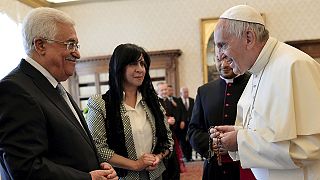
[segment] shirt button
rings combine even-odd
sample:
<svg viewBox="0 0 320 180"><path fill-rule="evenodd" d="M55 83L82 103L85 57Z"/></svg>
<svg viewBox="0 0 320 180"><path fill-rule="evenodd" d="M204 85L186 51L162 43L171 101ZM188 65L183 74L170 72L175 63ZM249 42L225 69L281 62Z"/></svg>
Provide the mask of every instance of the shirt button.
<svg viewBox="0 0 320 180"><path fill-rule="evenodd" d="M224 105L227 107L230 105L228 104Z"/></svg>
<svg viewBox="0 0 320 180"><path fill-rule="evenodd" d="M229 87L233 85L231 84L230 82L228 85Z"/></svg>
<svg viewBox="0 0 320 180"><path fill-rule="evenodd" d="M224 117L228 117L227 113L226 115L225 113Z"/></svg>
<svg viewBox="0 0 320 180"><path fill-rule="evenodd" d="M230 96L232 94L228 93L227 92L227 96Z"/></svg>

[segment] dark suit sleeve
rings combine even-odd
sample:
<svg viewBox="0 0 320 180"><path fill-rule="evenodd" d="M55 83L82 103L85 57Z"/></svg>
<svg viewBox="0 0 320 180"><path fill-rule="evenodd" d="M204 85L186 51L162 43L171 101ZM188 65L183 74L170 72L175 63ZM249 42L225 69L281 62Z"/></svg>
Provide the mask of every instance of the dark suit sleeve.
<svg viewBox="0 0 320 180"><path fill-rule="evenodd" d="M205 120L204 114L203 105L200 88L198 90L196 99L193 108L192 114L191 121L188 128L188 136L190 143L193 148L194 149L203 156L207 158L208 149L209 135L207 131L208 129Z"/></svg>
<svg viewBox="0 0 320 180"><path fill-rule="evenodd" d="M0 153L0 159L5 176L4 179L91 179L90 174L85 172L82 172L67 166L63 166L51 161L46 158L50 152L48 152L49 148L47 132L50 132L50 127L46 119L46 115L35 99L22 88L12 83L2 82L0 85Z"/></svg>

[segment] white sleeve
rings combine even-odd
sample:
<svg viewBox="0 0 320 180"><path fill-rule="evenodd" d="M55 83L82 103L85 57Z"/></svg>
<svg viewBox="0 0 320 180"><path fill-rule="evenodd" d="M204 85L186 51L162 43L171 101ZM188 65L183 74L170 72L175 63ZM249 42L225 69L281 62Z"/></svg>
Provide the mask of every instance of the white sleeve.
<svg viewBox="0 0 320 180"><path fill-rule="evenodd" d="M315 134L313 135L299 136L295 139L292 140L290 146L290 155L293 160L295 164L301 167L307 166L309 164L313 161L319 161L320 159L320 134Z"/></svg>
<svg viewBox="0 0 320 180"><path fill-rule="evenodd" d="M237 161L241 159L240 158L238 152L239 151L235 151L233 152L230 151L228 152L230 157L231 157L233 161ZM235 130L244 129L242 128L244 127L240 126L235 125L234 128Z"/></svg>
<svg viewBox="0 0 320 180"><path fill-rule="evenodd" d="M264 139L259 135L257 131L255 131L248 129L239 129L237 137L238 147L238 151L242 167L245 168L250 168L254 167L256 168L279 169L294 169L299 168L292 160L289 153L290 141L273 142L269 142Z"/></svg>

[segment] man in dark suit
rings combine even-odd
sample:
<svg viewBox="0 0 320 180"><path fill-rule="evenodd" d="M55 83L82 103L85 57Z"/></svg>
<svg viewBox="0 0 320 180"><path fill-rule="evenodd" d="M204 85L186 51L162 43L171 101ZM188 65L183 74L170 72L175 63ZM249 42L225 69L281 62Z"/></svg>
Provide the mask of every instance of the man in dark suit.
<svg viewBox="0 0 320 180"><path fill-rule="evenodd" d="M216 66L220 74L220 78L214 81L208 83L198 88L197 94L190 124L189 123L188 135L190 142L193 148L204 157L208 158L204 163L203 180L220 179L236 180L240 179L240 165L239 161L233 161L226 150L220 148L221 160L222 165L218 165L216 153L212 158L208 157L209 143L209 135L208 130L211 126L228 125L233 125L235 121L237 108L237 103L249 79L249 75L245 74L240 76L235 75L230 65L225 59L221 59L215 58ZM245 179L248 180L254 178L250 170L245 171L241 169L244 174L246 174ZM212 149L216 147L209 147Z"/></svg>
<svg viewBox="0 0 320 180"><path fill-rule="evenodd" d="M187 137L187 130L191 119L193 106L194 106L194 99L190 97L189 96L189 91L187 87L182 87L180 90L180 96L177 100L177 103L180 108L182 111L182 119L178 128L180 132L177 134L180 144L182 150L185 158L187 162L192 161L193 161L192 156L192 148Z"/></svg>
<svg viewBox="0 0 320 180"><path fill-rule="evenodd" d="M165 110L166 115L168 122L170 126L170 130L172 131L172 138L173 138L175 142L173 150L168 158L164 159L164 163L166 167L166 169L163 173L162 179L173 180L180 179L180 170L179 161L176 150L176 137L174 129L176 126L176 120L174 116L175 114L174 109L175 107L173 103L169 100L168 95L168 84L164 82L161 82L157 83L157 91L159 99L159 101Z"/></svg>
<svg viewBox="0 0 320 180"><path fill-rule="evenodd" d="M90 133L81 112L69 94L65 92L60 82L67 80L74 72L76 60L80 58L78 41L73 20L66 14L58 10L50 8L35 8L25 17L22 28L24 45L27 56L16 68L0 81L0 150L1 176L2 180L13 179L52 179L56 180L85 179L118 179L114 170L108 163L100 162Z"/></svg>

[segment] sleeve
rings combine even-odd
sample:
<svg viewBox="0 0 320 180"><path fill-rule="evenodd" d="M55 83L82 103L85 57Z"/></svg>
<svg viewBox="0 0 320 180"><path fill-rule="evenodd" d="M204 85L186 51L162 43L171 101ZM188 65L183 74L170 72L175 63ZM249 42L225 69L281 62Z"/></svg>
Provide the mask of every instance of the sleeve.
<svg viewBox="0 0 320 180"><path fill-rule="evenodd" d="M306 166L314 161L319 161L320 159L320 134L315 134L313 135L297 136L297 138L292 140L290 144L290 147L289 152L292 159L297 166L302 167Z"/></svg>
<svg viewBox="0 0 320 180"><path fill-rule="evenodd" d="M49 131L46 119L47 119L46 115L38 101L34 99L32 95L27 92L20 86L9 81L2 81L0 85L0 149L0 154L1 174L5 175L4 179L52 179L53 177L58 180L69 179L91 179L90 173L80 171L76 169L53 162L46 157L49 148L47 133Z"/></svg>
<svg viewBox="0 0 320 180"><path fill-rule="evenodd" d="M294 169L298 168L292 160L289 153L290 141L282 141L271 143L265 139L256 131L248 129L239 129L237 137L238 147L238 153L240 158L241 164L243 168L248 168L255 167L271 169Z"/></svg>
<svg viewBox="0 0 320 180"><path fill-rule="evenodd" d="M164 123L167 131L167 135L169 144L169 149L171 153L173 150L174 141L172 137L172 133L170 129L170 125L168 123L167 118L165 114L165 110L161 104L159 101L161 111L163 112L164 118Z"/></svg>
<svg viewBox="0 0 320 180"><path fill-rule="evenodd" d="M114 155L114 151L108 147L107 140L105 125L105 111L106 113L104 100L103 100L101 95L96 95L89 98L87 106L88 106L88 113L86 119L88 126L99 155L102 160L108 162L110 158Z"/></svg>
<svg viewBox="0 0 320 180"><path fill-rule="evenodd" d="M190 143L195 150L203 156L207 158L209 145L208 146L209 140L209 135L207 131L204 115L204 113L201 100L201 93L199 89L198 90L198 91L193 108L191 120L188 128L188 132L187 132Z"/></svg>

